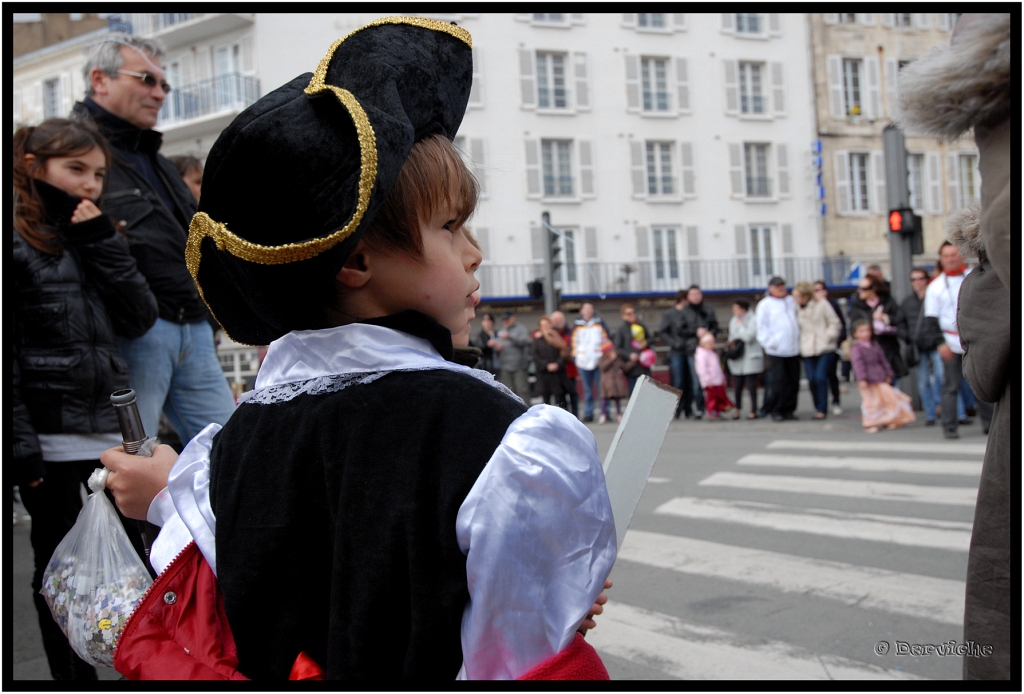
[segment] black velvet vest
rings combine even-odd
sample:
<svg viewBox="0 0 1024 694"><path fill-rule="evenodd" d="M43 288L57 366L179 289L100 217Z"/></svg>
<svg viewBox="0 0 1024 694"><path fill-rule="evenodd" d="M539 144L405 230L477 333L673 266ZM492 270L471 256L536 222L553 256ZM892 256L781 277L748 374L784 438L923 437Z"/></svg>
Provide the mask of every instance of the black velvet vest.
<svg viewBox="0 0 1024 694"><path fill-rule="evenodd" d="M299 396L289 401L267 405L242 403L216 438L211 455L211 501L217 520L218 581L238 650L240 672L253 679L287 679L298 652L304 651L325 669L328 679L453 681L462 662L460 626L468 596L464 557L457 545L455 523L459 508L512 421L525 412L525 407L492 387L463 374L440 370L392 373L366 385L351 386L335 393ZM426 337L447 357L451 356L450 334L434 322L407 315L396 322L407 332ZM395 325L393 318L371 322Z"/></svg>

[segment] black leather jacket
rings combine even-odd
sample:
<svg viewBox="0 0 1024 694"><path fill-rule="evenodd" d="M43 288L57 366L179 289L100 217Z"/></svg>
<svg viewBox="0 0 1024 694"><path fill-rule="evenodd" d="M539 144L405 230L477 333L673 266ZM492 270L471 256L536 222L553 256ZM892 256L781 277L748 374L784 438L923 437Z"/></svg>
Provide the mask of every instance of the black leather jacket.
<svg viewBox="0 0 1024 694"><path fill-rule="evenodd" d="M186 264L185 251L189 226L196 209L195 201L174 165L158 153L163 137L158 131L140 129L103 109L90 100L76 104L73 110L76 117L91 119L110 142L114 156L108 174L100 206L126 236L139 270L148 282L157 300L160 318L180 324L209 320L209 314ZM173 203L170 208L143 171L134 164L146 156Z"/></svg>
<svg viewBox="0 0 1024 694"><path fill-rule="evenodd" d="M15 484L41 478L44 472L37 433L117 433L119 429L109 398L111 391L128 386L128 366L116 351L114 336L139 337L157 320L157 303L124 240L105 215L74 225L67 223L80 200L37 180L36 185L45 207L46 215L63 246L60 255L49 255L29 245L17 231L13 231L14 323L14 378L13 387Z"/></svg>
<svg viewBox="0 0 1024 694"><path fill-rule="evenodd" d="M685 353L689 356L693 356L698 345L697 330L702 327L708 330L717 337L719 326L714 309L702 302L698 304L688 304L682 311L682 334L684 338Z"/></svg>

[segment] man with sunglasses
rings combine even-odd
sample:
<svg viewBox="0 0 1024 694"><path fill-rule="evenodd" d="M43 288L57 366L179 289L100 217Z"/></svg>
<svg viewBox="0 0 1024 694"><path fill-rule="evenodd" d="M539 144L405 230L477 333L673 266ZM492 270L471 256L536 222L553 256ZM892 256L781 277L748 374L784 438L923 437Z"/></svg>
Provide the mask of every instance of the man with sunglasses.
<svg viewBox="0 0 1024 694"><path fill-rule="evenodd" d="M174 165L159 153L163 136L154 129L161 107L171 90L160 63L164 50L158 41L113 33L88 46L85 68L86 98L75 105L72 116L94 121L110 142L114 156L109 168L101 207L129 239L131 251L158 301L159 319L150 331L138 339L118 338L118 351L127 363L130 385L137 393L140 412L147 435L157 435L161 411L165 414L183 442L189 441L212 421L223 425L234 410L234 400L217 358L210 315L187 268L185 250L189 225L197 204Z"/></svg>

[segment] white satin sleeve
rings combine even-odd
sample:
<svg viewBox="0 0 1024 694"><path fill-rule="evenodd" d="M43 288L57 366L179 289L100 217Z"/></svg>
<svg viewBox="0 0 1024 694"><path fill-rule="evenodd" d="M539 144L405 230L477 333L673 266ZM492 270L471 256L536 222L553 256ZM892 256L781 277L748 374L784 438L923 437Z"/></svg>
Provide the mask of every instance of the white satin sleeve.
<svg viewBox="0 0 1024 694"><path fill-rule="evenodd" d="M604 476L593 434L570 413L555 407L537 404L513 422L459 510L456 528L459 546L467 556L467 575L470 600L463 614L461 634L464 661L459 679L514 679L567 647L601 590L616 558L616 533Z"/></svg>
<svg viewBox="0 0 1024 694"><path fill-rule="evenodd" d="M210 424L197 435L182 451L168 476L168 485L151 503L147 516L150 522L161 526L161 530L151 547L150 561L154 569L160 574L193 539L216 576L215 518L209 498L210 462L210 453L214 436L222 427L218 424Z"/></svg>

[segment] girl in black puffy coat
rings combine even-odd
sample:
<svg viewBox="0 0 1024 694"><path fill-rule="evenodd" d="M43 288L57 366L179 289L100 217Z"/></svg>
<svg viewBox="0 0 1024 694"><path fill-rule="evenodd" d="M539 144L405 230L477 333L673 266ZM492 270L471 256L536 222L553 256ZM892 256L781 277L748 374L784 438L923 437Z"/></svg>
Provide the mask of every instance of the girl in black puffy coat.
<svg viewBox="0 0 1024 694"><path fill-rule="evenodd" d="M137 337L152 327L157 315L156 300L130 254L127 242L92 201L100 196L111 151L93 126L65 119L50 119L34 127L22 127L14 134L14 197L13 270L15 296L13 353L14 481L32 518L31 540L36 561L32 589L51 673L54 679L96 679L95 671L75 655L39 593L43 572L56 546L73 525L82 506L80 488L99 463L100 452L121 443L118 424L108 398L112 391L128 387L127 365L116 352L114 334ZM138 528L131 522L126 528L134 544L139 545Z"/></svg>

